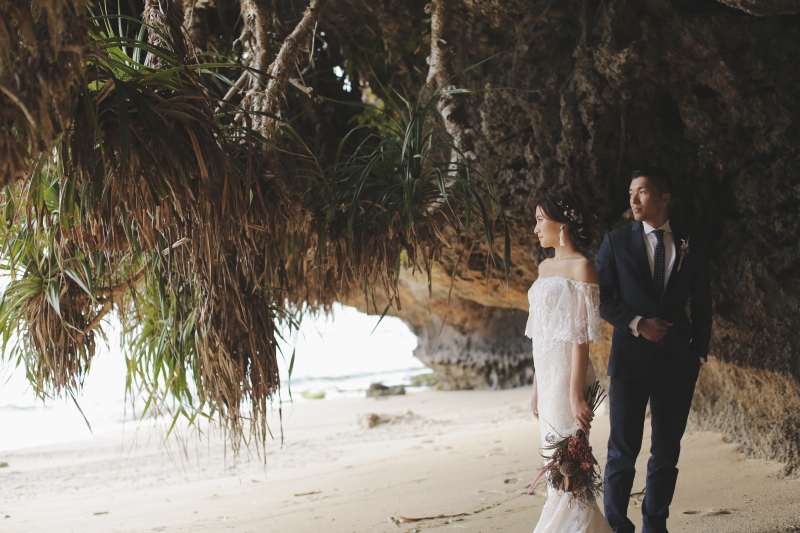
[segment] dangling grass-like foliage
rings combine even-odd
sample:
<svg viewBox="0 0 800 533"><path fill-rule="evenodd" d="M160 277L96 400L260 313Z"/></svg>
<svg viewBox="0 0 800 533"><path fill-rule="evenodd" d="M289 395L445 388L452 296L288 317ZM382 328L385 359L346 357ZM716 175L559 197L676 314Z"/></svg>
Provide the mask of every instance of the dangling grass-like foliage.
<svg viewBox="0 0 800 533"><path fill-rule="evenodd" d="M0 238L4 244L2 268L13 278L4 292L0 313L0 327L3 333L3 350L20 362L24 362L30 379L40 396L51 390L73 390L80 387L96 349L95 332L91 325L94 300L90 286L95 276L90 261L73 246L64 247L57 237L61 229L58 188L51 172L41 171L26 187L8 188L3 195L0 213Z"/></svg>
<svg viewBox="0 0 800 533"><path fill-rule="evenodd" d="M229 62L194 63L175 29L182 14L175 2L146 1L147 24L122 16L104 14L90 18L92 28L83 62L74 69L77 90L71 126L52 143L55 148L32 153L27 179L6 187L0 200L2 242L0 264L13 278L0 301L4 353L24 367L41 396L78 393L94 354L102 322L113 310L123 325L130 394L146 398L145 414L169 411L176 417L219 416L236 450L247 431L260 443L270 434L266 415L279 386L276 338L284 327L294 327L302 312L321 309L358 288L383 291L398 308L397 278L402 258L430 276L433 263L452 237L463 241L483 234L492 245L492 195L488 184L469 168L445 131L432 127L431 108L441 89L426 101L411 102L386 92L379 126L358 125L341 143L333 168L302 174L314 157L290 125L264 113L241 109L217 93L219 79L229 86L247 67ZM253 130L254 116L280 124L283 143L306 153L302 158L276 146L271 132Z"/></svg>
<svg viewBox="0 0 800 533"><path fill-rule="evenodd" d="M444 247L449 247L453 236L465 241L483 234L492 250L494 241L492 213L494 201L490 184L470 166L446 129L436 127L430 116L436 102L445 92L440 87L429 96L413 102L382 86L383 96L377 104L351 104L363 107L368 118L355 128L341 141L332 173L335 177L334 183L319 183L307 193L315 201L325 200L318 208L322 212L318 222L319 241L339 243L339 248L318 251L336 257L335 262L355 279L366 280L365 288L382 288L399 308L396 286L402 257L412 269L422 271L431 279L431 269ZM506 259L495 262L507 271L509 247L508 229L505 225ZM357 139L355 147L349 146Z"/></svg>
<svg viewBox="0 0 800 533"><path fill-rule="evenodd" d="M272 156L267 141L249 128L247 115L239 123L232 120L243 113L219 116L214 113L220 102L208 80L219 69L240 68L230 63L189 64L172 49L154 46L142 40L115 33L109 15L94 17L93 44L78 83L80 94L73 125L53 152L40 154L28 181L6 188L3 263L14 279L3 297L1 318L7 344L41 392L76 393L95 353L95 328L114 305L124 324L132 394L146 394L148 410L161 411L172 397L178 407L173 411L190 417L219 410L233 436L241 436L247 417L254 419L250 429L260 438L267 434L266 410L279 385L274 334L281 320L291 320L283 310L287 296L287 243L302 236L310 218L288 188L274 177ZM165 42L170 41L155 28L149 28Z"/></svg>
<svg viewBox="0 0 800 533"><path fill-rule="evenodd" d="M75 93L75 70L80 65L82 52L87 41L87 0L7 0L0 3L0 187L24 177L29 162L26 154L49 150L52 146L52 141L69 127L74 107Z"/></svg>

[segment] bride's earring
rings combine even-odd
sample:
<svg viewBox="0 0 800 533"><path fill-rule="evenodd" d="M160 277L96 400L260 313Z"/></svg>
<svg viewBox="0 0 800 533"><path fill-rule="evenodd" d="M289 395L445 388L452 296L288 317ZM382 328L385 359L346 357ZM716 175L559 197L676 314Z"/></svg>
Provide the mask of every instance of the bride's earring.
<svg viewBox="0 0 800 533"><path fill-rule="evenodd" d="M564 226L563 223L560 227L559 236L559 240L560 246L564 247L565 246L564 235Z"/></svg>

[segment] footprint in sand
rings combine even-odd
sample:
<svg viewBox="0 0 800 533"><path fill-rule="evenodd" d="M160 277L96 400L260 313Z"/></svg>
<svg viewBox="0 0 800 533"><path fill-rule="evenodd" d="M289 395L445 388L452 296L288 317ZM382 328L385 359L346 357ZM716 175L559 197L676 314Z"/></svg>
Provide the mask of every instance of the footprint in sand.
<svg viewBox="0 0 800 533"><path fill-rule="evenodd" d="M683 514L694 515L700 515L704 517L717 516L732 514L732 510L722 509L709 509L707 510L696 510L684 511Z"/></svg>

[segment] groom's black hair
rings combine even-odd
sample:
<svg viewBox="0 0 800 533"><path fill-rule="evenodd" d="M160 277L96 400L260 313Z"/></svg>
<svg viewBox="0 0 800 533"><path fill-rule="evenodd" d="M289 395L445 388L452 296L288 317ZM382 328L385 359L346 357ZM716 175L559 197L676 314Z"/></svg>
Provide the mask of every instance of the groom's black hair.
<svg viewBox="0 0 800 533"><path fill-rule="evenodd" d="M656 168L643 168L639 170L634 170L631 176L631 181L641 177L647 178L651 185L661 194L672 193L672 183L670 178L663 170Z"/></svg>

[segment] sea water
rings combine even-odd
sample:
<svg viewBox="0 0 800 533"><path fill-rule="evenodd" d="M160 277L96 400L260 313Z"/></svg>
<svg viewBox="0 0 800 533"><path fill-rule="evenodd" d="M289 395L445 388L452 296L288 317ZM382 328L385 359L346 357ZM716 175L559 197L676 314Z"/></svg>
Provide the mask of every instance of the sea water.
<svg viewBox="0 0 800 533"><path fill-rule="evenodd" d="M415 335L396 317L367 315L349 307L336 305L331 316L306 317L297 332L286 332L279 359L282 384L280 399L284 402L318 401L343 397L363 397L371 382L389 385L408 384L414 376L431 372L412 354L417 342ZM85 439L100 434L154 422L141 419L142 401L132 401L125 396L126 370L125 358L120 346L119 325L104 326L109 345L101 342L81 392L76 398L50 399L44 402L36 397L25 377L24 369L7 360L0 363L0 451Z"/></svg>

